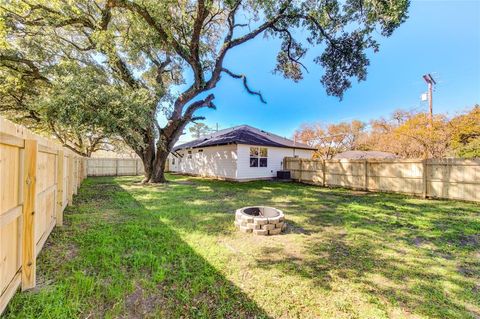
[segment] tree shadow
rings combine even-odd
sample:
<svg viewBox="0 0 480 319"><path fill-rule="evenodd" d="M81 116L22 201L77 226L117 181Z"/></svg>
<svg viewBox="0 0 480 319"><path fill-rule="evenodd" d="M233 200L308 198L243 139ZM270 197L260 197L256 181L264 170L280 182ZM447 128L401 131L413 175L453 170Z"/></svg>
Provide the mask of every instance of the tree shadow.
<svg viewBox="0 0 480 319"><path fill-rule="evenodd" d="M260 246L260 254L253 256L255 267L268 270L278 270L289 276L307 279L312 285L331 291L335 282L353 286L375 299L405 309L410 313L433 317L457 318L479 316L480 288L475 282L480 282L480 264L470 258L475 251L480 252L479 238L480 220L478 205L441 200L423 200L396 194L356 192L340 188L330 189L293 183L273 183L263 182L237 183L213 181L194 178L191 183L170 183L168 193L161 191L152 195L150 191L135 189L135 197L151 212L159 215L164 222L183 232L197 232L210 235L229 234L236 230L232 227L234 210L240 207L258 204L274 206L287 212L287 223L292 227L278 238L278 244L288 246L291 236L301 236L302 253L292 252L282 247Z"/></svg>
<svg viewBox="0 0 480 319"><path fill-rule="evenodd" d="M480 286L474 282L480 282L480 262L470 257L476 250L480 255L480 214L477 204L464 204L460 205L446 201L421 201L403 195L385 194L356 194L340 189L327 194L311 190L310 196L316 196L323 205L322 211L303 209L304 223L319 227L304 242L305 253L299 257L281 249L271 253L267 251L256 259L256 266L267 269L277 269L289 275L302 277L327 290L333 290L332 282L339 281L359 286L365 292L403 307L414 313L441 318L456 318L479 317Z"/></svg>
<svg viewBox="0 0 480 319"><path fill-rule="evenodd" d="M158 218L158 213L143 205L111 178L90 178L84 182L72 206L66 210L64 228L55 230L38 260L39 275L51 284L33 293L22 293L17 295L5 314L6 318L13 317L115 317L132 318L157 317L180 318L269 318L268 314L258 305L185 242L178 233ZM75 246L75 255L69 260L61 260L57 254L68 243Z"/></svg>

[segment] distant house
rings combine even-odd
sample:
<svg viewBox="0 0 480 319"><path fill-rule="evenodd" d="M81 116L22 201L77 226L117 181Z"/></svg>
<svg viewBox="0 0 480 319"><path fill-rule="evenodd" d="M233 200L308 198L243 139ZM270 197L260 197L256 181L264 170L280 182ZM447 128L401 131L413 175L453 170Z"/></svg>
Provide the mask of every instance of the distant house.
<svg viewBox="0 0 480 319"><path fill-rule="evenodd" d="M311 158L315 149L308 146L247 125L243 125L223 130L181 145L175 146L168 158L169 170L173 172L203 176L213 177L230 180L243 181L257 179L266 179L275 177L278 170L282 170L284 157L292 157Z"/></svg>
<svg viewBox="0 0 480 319"><path fill-rule="evenodd" d="M394 159L398 158L398 156L392 153L377 151L347 151L340 153L337 154L332 158L337 159Z"/></svg>

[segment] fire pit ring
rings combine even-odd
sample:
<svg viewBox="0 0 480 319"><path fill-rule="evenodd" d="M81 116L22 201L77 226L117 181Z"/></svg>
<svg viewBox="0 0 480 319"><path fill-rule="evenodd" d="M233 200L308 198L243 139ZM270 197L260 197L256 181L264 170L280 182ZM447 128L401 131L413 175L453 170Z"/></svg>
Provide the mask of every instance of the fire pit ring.
<svg viewBox="0 0 480 319"><path fill-rule="evenodd" d="M240 231L247 233L252 233L256 235L276 235L281 233L286 227L285 218L284 213L280 210L272 207L264 206L249 206L237 210L235 214L235 226L239 228Z"/></svg>

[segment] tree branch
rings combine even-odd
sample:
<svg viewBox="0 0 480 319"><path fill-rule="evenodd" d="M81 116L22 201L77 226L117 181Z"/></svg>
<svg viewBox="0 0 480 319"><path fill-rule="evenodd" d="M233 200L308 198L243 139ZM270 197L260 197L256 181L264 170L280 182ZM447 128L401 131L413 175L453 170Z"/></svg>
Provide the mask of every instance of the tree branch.
<svg viewBox="0 0 480 319"><path fill-rule="evenodd" d="M273 25L282 18L287 6L283 5L276 16L267 21L257 28L241 37L236 39L232 40L233 35L233 31L235 27L235 15L239 6L241 2L239 0L229 14L228 20L229 26L229 30L224 40L223 46L220 50L215 62L215 66L210 79L206 84L206 89L210 89L214 87L218 81L223 68L223 61L228 51L232 48L248 41L254 38L258 35L266 30Z"/></svg>
<svg viewBox="0 0 480 319"><path fill-rule="evenodd" d="M200 38L203 27L203 24L208 15L208 11L205 7L205 3L204 0L198 0L196 17L194 22L192 35L189 48L190 48L191 64L194 73L195 83L199 87L204 84L204 80L203 69L200 60L199 50L200 44Z"/></svg>
<svg viewBox="0 0 480 319"><path fill-rule="evenodd" d="M308 70L304 64L300 62L300 60L292 56L291 53L292 44L294 41L293 37L289 30L284 28L278 28L274 25L270 28L277 32L280 32L286 34L288 38L287 50L286 52L288 57L292 62L296 63L304 68L304 69L308 74ZM305 52L304 50L302 55L302 57Z"/></svg>
<svg viewBox="0 0 480 319"><path fill-rule="evenodd" d="M196 123L196 121L199 121L207 119L203 116L194 116L196 117L192 117L190 120L191 122Z"/></svg>
<svg viewBox="0 0 480 319"><path fill-rule="evenodd" d="M250 94L259 96L260 99L262 103L266 104L266 102L263 97L261 93L261 92L252 91L248 85L246 76L242 74L236 74L229 70L225 68L222 68L222 72L224 72L228 74L230 76L236 79L241 79L243 80L243 84L248 93Z"/></svg>
<svg viewBox="0 0 480 319"><path fill-rule="evenodd" d="M210 94L203 100L198 101L194 102L188 106L183 117L188 120L191 120L195 111L196 111L201 108L206 107L213 109L215 109L216 108L212 101L215 98L213 94Z"/></svg>
<svg viewBox="0 0 480 319"><path fill-rule="evenodd" d="M174 49L185 61L190 62L190 58L189 54L186 49L182 47L178 41L167 33L163 28L150 14L147 9L134 2L126 0L108 0L106 5L110 8L118 7L126 9L141 16L147 24L151 26L157 33L161 41L165 44L170 44Z"/></svg>
<svg viewBox="0 0 480 319"><path fill-rule="evenodd" d="M33 78L41 80L50 83L50 80L41 74L40 69L36 66L34 62L25 58L20 57L15 55L10 55L0 54L0 63L5 61L10 62L22 64L27 66L30 70L26 70L25 72L31 75ZM23 72L7 64L4 64L4 66L11 68L19 72Z"/></svg>

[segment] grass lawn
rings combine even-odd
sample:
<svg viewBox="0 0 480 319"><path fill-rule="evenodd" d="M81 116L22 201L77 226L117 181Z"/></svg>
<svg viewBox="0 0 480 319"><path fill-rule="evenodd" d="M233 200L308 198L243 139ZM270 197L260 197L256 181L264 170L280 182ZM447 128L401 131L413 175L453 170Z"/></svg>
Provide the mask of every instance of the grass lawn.
<svg viewBox="0 0 480 319"><path fill-rule="evenodd" d="M480 205L455 201L426 200L392 194L356 192L342 189L329 189L292 183L266 182L233 183L170 175L170 184L160 186L140 186L140 177L110 178L88 178L83 184L73 206L66 210L64 227L55 229L38 259L38 285L33 291L16 295L5 312L6 318L117 318L163 317L168 318L416 318L480 318ZM233 225L235 208L258 204L270 205L284 210L289 226L285 234L269 237L259 237L238 232Z"/></svg>

